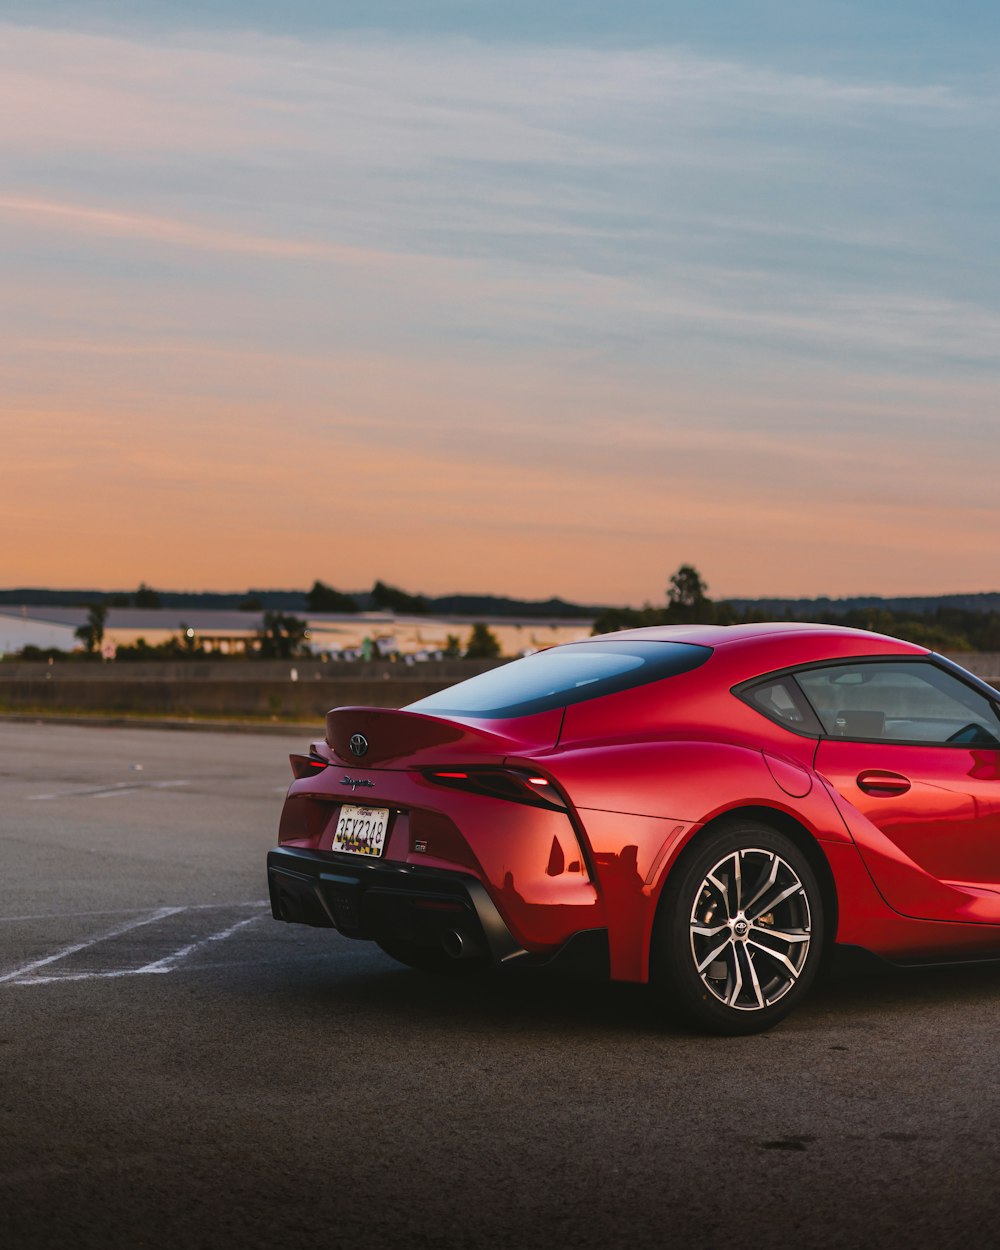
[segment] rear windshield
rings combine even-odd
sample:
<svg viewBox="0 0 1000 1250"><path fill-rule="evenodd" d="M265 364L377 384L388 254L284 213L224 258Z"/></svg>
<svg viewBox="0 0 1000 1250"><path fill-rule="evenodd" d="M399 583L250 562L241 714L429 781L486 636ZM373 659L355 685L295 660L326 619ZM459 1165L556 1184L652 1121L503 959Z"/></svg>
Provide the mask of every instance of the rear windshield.
<svg viewBox="0 0 1000 1250"><path fill-rule="evenodd" d="M519 717L554 709L624 690L696 669L710 657L712 648L686 643L647 641L604 641L562 645L507 664L479 675L409 705L406 710L436 715L457 715L490 718Z"/></svg>

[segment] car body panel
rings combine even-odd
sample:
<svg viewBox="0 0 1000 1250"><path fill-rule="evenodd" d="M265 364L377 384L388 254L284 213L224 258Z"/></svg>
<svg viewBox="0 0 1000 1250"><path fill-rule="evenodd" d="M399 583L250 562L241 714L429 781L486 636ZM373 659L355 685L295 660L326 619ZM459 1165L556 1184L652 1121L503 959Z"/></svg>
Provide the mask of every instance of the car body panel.
<svg viewBox="0 0 1000 1250"><path fill-rule="evenodd" d="M479 795L459 793L437 786L413 769L380 769L351 767L348 785L342 769L333 766L316 775L294 781L288 792L279 829L279 844L328 853L333 860L352 861L330 850L340 808L346 803L389 808L391 815L382 860L421 869L468 871L481 881L519 942L528 950L541 951L567 941L576 930L602 927L606 922L603 903L591 877L587 858L566 814L535 808L525 808Z"/></svg>
<svg viewBox="0 0 1000 1250"><path fill-rule="evenodd" d="M1000 926L1000 752L826 740L817 745L817 770L825 778L863 857L886 900L897 911L916 918L947 921L968 920ZM862 788L858 780L883 778L890 784L902 778L908 786L904 792Z"/></svg>
<svg viewBox="0 0 1000 1250"><path fill-rule="evenodd" d="M878 889L857 847L843 844L824 844L823 849L835 878L838 897L842 901L836 939L839 944L863 949L888 962L904 966L982 959L1000 958L1000 926L958 920L946 922L905 917L891 908Z"/></svg>

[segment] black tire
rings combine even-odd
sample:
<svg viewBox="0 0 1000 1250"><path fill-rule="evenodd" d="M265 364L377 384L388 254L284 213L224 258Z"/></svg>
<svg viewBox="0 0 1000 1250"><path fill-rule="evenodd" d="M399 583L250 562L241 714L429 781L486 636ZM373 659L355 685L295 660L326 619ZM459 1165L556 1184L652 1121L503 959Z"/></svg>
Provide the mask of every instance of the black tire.
<svg viewBox="0 0 1000 1250"><path fill-rule="evenodd" d="M701 1031L724 1035L746 1035L769 1029L791 1011L811 987L823 959L824 915L822 894L807 856L791 838L764 824L747 820L723 823L693 844L674 868L661 900L653 938L652 969L654 982L674 1014Z"/></svg>
<svg viewBox="0 0 1000 1250"><path fill-rule="evenodd" d="M402 939L376 941L382 951L398 962L416 970L451 976L469 976L486 971L489 965L484 957L456 959L440 948Z"/></svg>

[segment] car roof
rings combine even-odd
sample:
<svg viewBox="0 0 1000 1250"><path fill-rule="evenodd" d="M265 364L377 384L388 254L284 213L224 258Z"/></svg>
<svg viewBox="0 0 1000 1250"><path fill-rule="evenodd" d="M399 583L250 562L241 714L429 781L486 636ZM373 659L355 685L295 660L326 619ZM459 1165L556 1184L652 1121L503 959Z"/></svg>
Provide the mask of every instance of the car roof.
<svg viewBox="0 0 1000 1250"><path fill-rule="evenodd" d="M860 641L877 639L897 644L901 650L922 652L926 649L904 641L871 631L835 625L797 621L759 622L731 625L696 624L651 626L619 631L594 637L659 641L682 641L715 647L756 639L771 640L784 635L800 637L810 635L832 639L855 637Z"/></svg>
<svg viewBox="0 0 1000 1250"><path fill-rule="evenodd" d="M765 622L724 626L702 624L646 627L597 636L589 640L680 642L710 647L749 669L759 665L760 671L823 660L870 655L924 656L928 654L927 648L879 633L834 625L788 621L782 622Z"/></svg>

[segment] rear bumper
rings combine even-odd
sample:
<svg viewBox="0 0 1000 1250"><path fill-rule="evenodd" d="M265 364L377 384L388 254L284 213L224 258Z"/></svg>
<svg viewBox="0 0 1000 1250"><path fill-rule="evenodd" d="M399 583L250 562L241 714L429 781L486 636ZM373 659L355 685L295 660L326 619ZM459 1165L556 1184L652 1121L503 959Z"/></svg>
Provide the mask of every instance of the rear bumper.
<svg viewBox="0 0 1000 1250"><path fill-rule="evenodd" d="M338 853L286 847L269 851L267 863L272 915L278 920L336 929L347 937L375 940L403 940L441 949L451 934L459 933L467 950L487 956L491 963L502 964L523 957L528 953L517 943L481 882L469 874L379 860L366 860Z"/></svg>

